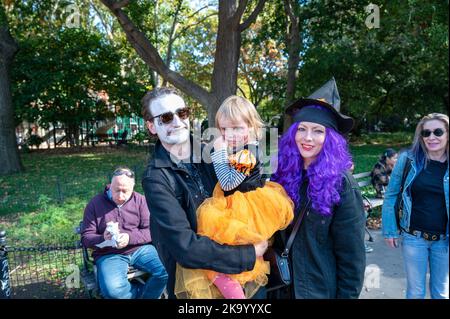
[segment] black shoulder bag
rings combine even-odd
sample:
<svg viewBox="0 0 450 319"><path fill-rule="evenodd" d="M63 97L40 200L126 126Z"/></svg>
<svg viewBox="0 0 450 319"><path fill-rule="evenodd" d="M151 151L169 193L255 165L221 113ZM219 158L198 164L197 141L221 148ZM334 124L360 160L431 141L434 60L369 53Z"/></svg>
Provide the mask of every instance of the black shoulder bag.
<svg viewBox="0 0 450 319"><path fill-rule="evenodd" d="M264 255L264 259L270 263L270 271L269 280L266 288L268 292L283 288L290 285L292 283L291 272L291 268L289 258L289 253L296 235L299 229L305 213L309 208L311 200L308 197L308 201L300 213L296 221L292 231L287 241L285 248L281 252L274 247L269 247L267 251Z"/></svg>
<svg viewBox="0 0 450 319"><path fill-rule="evenodd" d="M407 160L405 166L403 170L402 178L399 193L398 193L394 207L395 214L397 226L398 229L400 229L400 221L403 214L403 197L402 197L405 184L406 178L411 168L411 159L407 158Z"/></svg>

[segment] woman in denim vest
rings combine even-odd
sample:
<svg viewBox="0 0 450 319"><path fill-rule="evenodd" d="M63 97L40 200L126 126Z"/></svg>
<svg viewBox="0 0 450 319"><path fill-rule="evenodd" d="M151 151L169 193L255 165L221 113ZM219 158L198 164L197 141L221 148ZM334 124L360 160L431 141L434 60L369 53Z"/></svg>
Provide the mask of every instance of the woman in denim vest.
<svg viewBox="0 0 450 319"><path fill-rule="evenodd" d="M407 290L406 295L407 299L424 298L426 293L426 276L428 264L430 269L430 291L432 299L449 298L449 256L448 252L449 244L448 236L449 232L448 214L449 210L448 159L448 139L449 119L447 115L438 113L432 113L422 118L417 125L413 144L410 150L401 154L392 173L390 181L386 191L382 213L383 235L389 247L398 247L399 233L402 238L402 249L407 279ZM402 195L403 203L403 213L400 219L400 230L397 226L394 206L401 187L403 172L410 161L410 171L406 177Z"/></svg>

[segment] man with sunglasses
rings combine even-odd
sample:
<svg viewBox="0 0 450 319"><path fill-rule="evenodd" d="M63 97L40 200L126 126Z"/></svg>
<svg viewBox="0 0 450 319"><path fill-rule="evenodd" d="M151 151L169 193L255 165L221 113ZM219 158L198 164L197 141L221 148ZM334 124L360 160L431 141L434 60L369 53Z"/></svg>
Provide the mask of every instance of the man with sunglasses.
<svg viewBox="0 0 450 319"><path fill-rule="evenodd" d="M201 269L208 269L227 274L234 274L253 269L257 256L262 256L267 248L267 241L252 245L232 246L219 244L206 237L197 235L197 221L196 210L205 199L211 196L217 180L212 163L205 163L202 159L195 156L193 149L201 150L200 142L190 136L189 108L185 104L178 92L170 88L158 88L147 93L142 100L142 113L150 133L158 136L158 141L155 146L153 157L149 162L143 177L142 184L152 216L150 226L154 243L169 275L167 289L169 298L175 298L174 289L177 263L186 268Z"/></svg>
<svg viewBox="0 0 450 319"><path fill-rule="evenodd" d="M168 276L155 248L151 243L151 237L149 227L150 214L144 196L134 191L135 179L134 172L125 167L119 167L114 171L110 185L107 185L103 193L96 196L90 201L85 210L81 231L83 246L93 249L94 262L97 267L98 281L102 296L113 299L132 299L136 298L151 299L156 299L160 297L166 285ZM150 273L150 277L144 285L137 282L129 282L127 278L128 266ZM115 245L102 246L112 239L112 235L107 227L110 222L118 223L119 234L115 234Z"/></svg>

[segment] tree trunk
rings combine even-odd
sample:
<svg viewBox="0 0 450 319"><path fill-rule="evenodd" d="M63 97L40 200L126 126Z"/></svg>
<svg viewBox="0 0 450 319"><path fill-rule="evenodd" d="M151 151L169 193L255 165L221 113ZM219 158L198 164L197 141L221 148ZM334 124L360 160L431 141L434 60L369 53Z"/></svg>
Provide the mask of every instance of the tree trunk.
<svg viewBox="0 0 450 319"><path fill-rule="evenodd" d="M287 83L286 90L285 109L295 100L295 93L298 74L298 68L300 60L301 41L300 34L300 19L298 15L299 10L298 6L298 2L289 0L284 0L284 6L286 15L289 22L288 32L286 36L287 38L289 56L288 61ZM285 114L283 124L283 132L287 130L292 123L292 118Z"/></svg>
<svg viewBox="0 0 450 319"><path fill-rule="evenodd" d="M4 175L21 171L23 168L19 155L16 138L11 92L10 75L10 67L18 48L8 29L6 18L2 4L0 2L0 175Z"/></svg>
<svg viewBox="0 0 450 319"><path fill-rule="evenodd" d="M239 60L241 40L241 33L239 29L239 20L236 21L236 9L237 11L236 1L229 0L219 1L219 21L216 44L215 59L214 68L212 78L212 93L214 97L211 104L208 109L208 118L209 126L214 126L215 115L222 101L231 95L235 94L237 89L237 68Z"/></svg>

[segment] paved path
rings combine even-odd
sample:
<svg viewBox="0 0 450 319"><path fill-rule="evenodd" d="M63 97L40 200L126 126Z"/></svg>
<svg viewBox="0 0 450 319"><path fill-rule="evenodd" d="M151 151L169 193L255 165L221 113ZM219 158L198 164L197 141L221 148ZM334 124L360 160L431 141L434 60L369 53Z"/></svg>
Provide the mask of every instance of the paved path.
<svg viewBox="0 0 450 319"><path fill-rule="evenodd" d="M371 230L374 241L366 243L373 248L373 252L366 254L366 270L364 286L360 295L360 299L405 299L406 279L403 263L401 248L392 249L385 244L380 230ZM426 298L429 298L428 288ZM427 273L427 283L429 278Z"/></svg>

